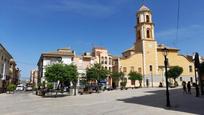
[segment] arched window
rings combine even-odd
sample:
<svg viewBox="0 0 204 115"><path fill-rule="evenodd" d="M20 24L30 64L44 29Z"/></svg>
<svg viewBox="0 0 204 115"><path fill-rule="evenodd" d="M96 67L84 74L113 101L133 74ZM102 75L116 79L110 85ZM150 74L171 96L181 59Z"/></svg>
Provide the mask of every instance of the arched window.
<svg viewBox="0 0 204 115"><path fill-rule="evenodd" d="M138 71L141 75L142 73L142 68L140 67L139 66Z"/></svg>
<svg viewBox="0 0 204 115"><path fill-rule="evenodd" d="M139 24L140 20L138 16L137 19L137 24Z"/></svg>
<svg viewBox="0 0 204 115"><path fill-rule="evenodd" d="M146 35L147 33L147 38L150 38L151 36L151 34L150 29L147 29Z"/></svg>
<svg viewBox="0 0 204 115"><path fill-rule="evenodd" d="M140 39L141 39L141 35L140 31L137 31L137 38Z"/></svg>
<svg viewBox="0 0 204 115"><path fill-rule="evenodd" d="M125 67L123 67L123 72L127 72L127 68Z"/></svg>
<svg viewBox="0 0 204 115"><path fill-rule="evenodd" d="M151 64L149 67L149 68L152 73L152 71L153 69Z"/></svg>
<svg viewBox="0 0 204 115"><path fill-rule="evenodd" d="M146 22L150 22L150 18L149 15L146 15Z"/></svg>

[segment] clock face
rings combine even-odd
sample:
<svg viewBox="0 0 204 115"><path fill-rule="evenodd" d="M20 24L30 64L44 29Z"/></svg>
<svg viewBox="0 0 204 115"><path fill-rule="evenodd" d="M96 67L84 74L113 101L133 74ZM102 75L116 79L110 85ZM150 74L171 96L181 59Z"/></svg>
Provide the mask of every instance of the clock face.
<svg viewBox="0 0 204 115"><path fill-rule="evenodd" d="M152 48L153 47L152 44L149 44L149 48Z"/></svg>

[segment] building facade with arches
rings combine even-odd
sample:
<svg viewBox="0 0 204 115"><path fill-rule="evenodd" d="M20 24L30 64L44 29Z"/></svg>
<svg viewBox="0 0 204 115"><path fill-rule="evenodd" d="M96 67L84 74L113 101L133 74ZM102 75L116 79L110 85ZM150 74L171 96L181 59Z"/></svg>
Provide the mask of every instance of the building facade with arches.
<svg viewBox="0 0 204 115"><path fill-rule="evenodd" d="M159 86L159 83L163 83L165 85L164 64L164 58L162 49L165 47L169 50L167 58L168 57L169 64L168 68L170 68L174 66L178 66L182 67L184 71L183 72L181 76L178 80L179 84L183 81L194 81L194 66L192 56L183 55L179 54L179 49L177 48L172 48L167 46L163 44L158 44L156 39L155 38L155 30L154 32L155 27L153 21L152 11L146 6L142 5L136 15L136 24L135 29L136 37L135 42L133 46L122 53L122 57L120 59L119 67L119 71L121 71L125 73L125 77L127 78L127 87L130 87L135 85L129 80L128 79L128 73L131 71L136 71L142 74L143 76L143 86L150 86L148 87L155 86Z"/></svg>

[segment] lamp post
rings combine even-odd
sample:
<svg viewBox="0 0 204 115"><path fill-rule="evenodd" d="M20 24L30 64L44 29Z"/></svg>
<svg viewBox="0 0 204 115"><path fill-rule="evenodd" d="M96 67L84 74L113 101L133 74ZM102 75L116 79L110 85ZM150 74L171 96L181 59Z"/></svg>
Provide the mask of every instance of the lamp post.
<svg viewBox="0 0 204 115"><path fill-rule="evenodd" d="M168 54L168 50L169 49L165 48L163 50L164 59L165 71L166 85L166 106L168 107L172 106L170 104L169 91L168 86L169 88L168 79L167 72L168 60L167 56Z"/></svg>

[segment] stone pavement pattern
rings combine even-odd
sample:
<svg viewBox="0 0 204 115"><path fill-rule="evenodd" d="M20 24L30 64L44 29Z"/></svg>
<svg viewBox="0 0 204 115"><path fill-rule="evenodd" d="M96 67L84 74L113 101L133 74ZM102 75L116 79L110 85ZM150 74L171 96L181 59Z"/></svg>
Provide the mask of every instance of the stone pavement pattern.
<svg viewBox="0 0 204 115"><path fill-rule="evenodd" d="M183 94L181 89L171 89L170 93L171 95L171 101L172 107L169 109L165 107L165 89L153 88L142 88L140 89L131 89L124 91L116 90L118 91L107 91L99 94L95 94L79 96L71 96L56 98L44 98L36 96L31 93L24 93L10 94L12 95L6 94L0 94L0 115L188 115L197 114L204 115L204 98L201 97L199 98L194 97L196 96Z"/></svg>

